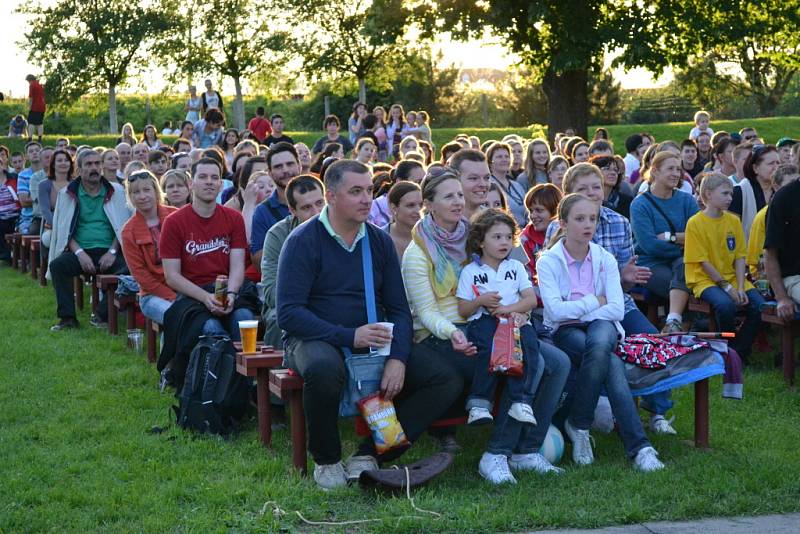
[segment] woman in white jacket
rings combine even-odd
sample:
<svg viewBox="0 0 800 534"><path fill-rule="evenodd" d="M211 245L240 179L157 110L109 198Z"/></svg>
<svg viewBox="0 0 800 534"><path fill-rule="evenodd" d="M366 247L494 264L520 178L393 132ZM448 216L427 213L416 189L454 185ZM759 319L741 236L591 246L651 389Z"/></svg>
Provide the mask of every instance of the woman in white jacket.
<svg viewBox="0 0 800 534"><path fill-rule="evenodd" d="M553 328L556 345L567 353L578 370L565 430L573 443L573 460L580 465L589 465L594 460L589 433L601 388L605 387L628 456L634 460L634 466L641 471L654 471L664 467L646 436L626 380L623 363L614 353L617 342L624 334L620 322L624 316L624 304L618 265L613 255L591 242L597 226L598 205L580 194L569 194L560 202L558 213L561 227L549 249L543 253L537 264L539 287L544 308L544 323Z"/></svg>

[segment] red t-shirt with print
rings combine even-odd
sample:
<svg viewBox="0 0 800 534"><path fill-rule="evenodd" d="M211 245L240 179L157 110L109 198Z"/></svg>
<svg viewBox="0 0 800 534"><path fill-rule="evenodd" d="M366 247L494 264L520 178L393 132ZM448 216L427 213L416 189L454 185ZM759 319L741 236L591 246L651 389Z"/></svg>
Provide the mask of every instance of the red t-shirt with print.
<svg viewBox="0 0 800 534"><path fill-rule="evenodd" d="M181 259L181 274L199 287L214 282L218 275L229 275L231 249L247 249L247 244L244 221L240 213L232 209L217 205L211 218L203 218L196 213L190 203L166 218L163 224L159 248L162 259Z"/></svg>

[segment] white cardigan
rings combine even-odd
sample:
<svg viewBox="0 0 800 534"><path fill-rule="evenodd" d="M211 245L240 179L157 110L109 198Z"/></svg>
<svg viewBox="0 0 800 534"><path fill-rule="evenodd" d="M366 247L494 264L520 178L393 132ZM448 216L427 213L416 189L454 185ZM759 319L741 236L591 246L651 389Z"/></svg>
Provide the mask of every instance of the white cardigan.
<svg viewBox="0 0 800 534"><path fill-rule="evenodd" d="M620 323L624 317L624 300L618 265L614 256L595 243L589 243L591 253L595 294L585 296L578 300L570 301L571 283L562 239L554 246L543 253L537 262L537 273L539 281L539 287L544 309L544 323L556 331L564 321L573 321L590 322L597 319L613 321L621 338L625 338L625 333ZM608 303L602 306L595 295L604 295Z"/></svg>

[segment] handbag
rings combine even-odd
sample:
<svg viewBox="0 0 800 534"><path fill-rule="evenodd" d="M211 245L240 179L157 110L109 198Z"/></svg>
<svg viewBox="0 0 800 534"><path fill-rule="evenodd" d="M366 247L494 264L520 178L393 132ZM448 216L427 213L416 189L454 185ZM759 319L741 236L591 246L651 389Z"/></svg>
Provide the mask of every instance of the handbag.
<svg viewBox="0 0 800 534"><path fill-rule="evenodd" d="M348 347L341 347L345 357L346 382L340 402L339 413L340 417L348 417L358 415L359 411L357 404L360 400L374 393L379 391L385 362L388 356L378 354L370 348L369 354L353 354ZM377 322L371 252L369 240L369 230L366 229L362 242L362 261L364 276L364 284L368 324Z"/></svg>

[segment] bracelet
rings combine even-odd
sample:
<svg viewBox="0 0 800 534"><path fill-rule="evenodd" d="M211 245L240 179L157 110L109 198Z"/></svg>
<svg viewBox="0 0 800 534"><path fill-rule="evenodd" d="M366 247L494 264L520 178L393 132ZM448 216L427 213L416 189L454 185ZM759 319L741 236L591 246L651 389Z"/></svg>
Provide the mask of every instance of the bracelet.
<svg viewBox="0 0 800 534"><path fill-rule="evenodd" d="M72 253L76 256L80 253L85 251L81 248L80 248L75 251Z"/></svg>
<svg viewBox="0 0 800 534"><path fill-rule="evenodd" d="M236 292L232 291L229 291L225 293L229 295L231 295L238 296L239 292L237 290Z"/></svg>

